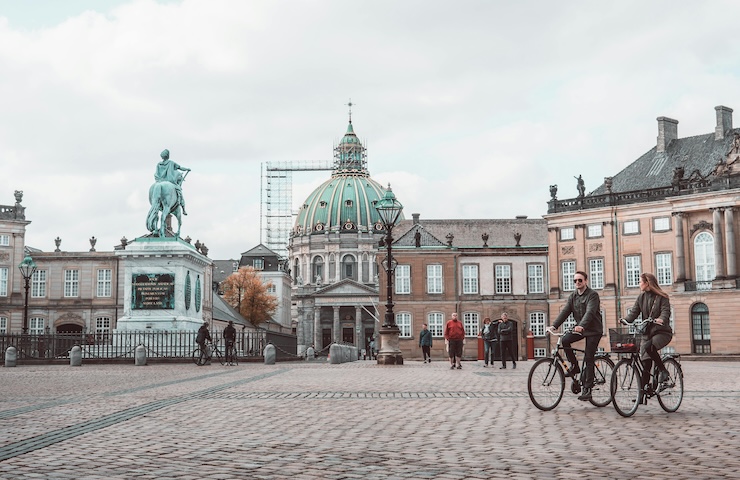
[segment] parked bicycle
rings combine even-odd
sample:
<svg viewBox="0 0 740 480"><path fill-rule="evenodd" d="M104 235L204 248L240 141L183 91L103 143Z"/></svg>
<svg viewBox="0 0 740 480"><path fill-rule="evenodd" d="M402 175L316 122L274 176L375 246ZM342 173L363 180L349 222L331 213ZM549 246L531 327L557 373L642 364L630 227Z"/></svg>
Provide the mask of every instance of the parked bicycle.
<svg viewBox="0 0 740 480"><path fill-rule="evenodd" d="M529 373L528 380L528 393L533 404L541 410L546 411L554 409L560 402L563 396L565 385L566 372L568 368L563 352L562 339L563 335L572 332L572 328L561 333L547 332L558 337L558 341L552 351L551 357L541 359L534 363ZM606 407L611 402L610 383L614 364L607 352L597 352L595 356L594 375L594 384L592 388L592 397L590 401L595 407ZM585 377L585 359L582 359L580 376L572 379L572 383L570 389L573 394L579 394L584 386L582 381ZM571 347L576 354L583 354L585 350Z"/></svg>
<svg viewBox="0 0 740 480"><path fill-rule="evenodd" d="M199 366L202 366L208 363L215 356L221 365L225 365L225 360L224 356L216 344L212 342L206 342L203 349L200 346L196 347L192 354L192 358L195 364Z"/></svg>
<svg viewBox="0 0 740 480"><path fill-rule="evenodd" d="M649 384L642 386L643 364L639 356L641 335L637 331L645 324L653 322L653 318L642 320L637 320L632 324L634 328L609 329L611 348L612 352L629 354L629 356L621 359L616 365L612 374L610 389L615 410L624 417L630 417L635 413L641 403L646 404L649 398L656 397L661 407L668 413L677 411L682 401L684 392L683 375L680 363L680 355L675 353L663 354L661 358L670 378L660 383L654 366L651 372ZM624 325L630 325L623 321Z"/></svg>

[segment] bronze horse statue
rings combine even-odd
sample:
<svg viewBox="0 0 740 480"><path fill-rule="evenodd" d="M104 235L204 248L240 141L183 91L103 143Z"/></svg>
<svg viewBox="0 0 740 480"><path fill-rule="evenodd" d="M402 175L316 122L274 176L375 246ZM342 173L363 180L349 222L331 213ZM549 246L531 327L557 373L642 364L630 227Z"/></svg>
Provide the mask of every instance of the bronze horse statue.
<svg viewBox="0 0 740 480"><path fill-rule="evenodd" d="M181 216L181 207L176 185L168 181L160 181L155 183L150 187L149 194L149 199L151 206L147 218L147 228L150 232L154 232L158 230L159 237L164 237L166 228L166 217L171 214L177 218L178 224L178 228L175 237L179 239L182 219Z"/></svg>

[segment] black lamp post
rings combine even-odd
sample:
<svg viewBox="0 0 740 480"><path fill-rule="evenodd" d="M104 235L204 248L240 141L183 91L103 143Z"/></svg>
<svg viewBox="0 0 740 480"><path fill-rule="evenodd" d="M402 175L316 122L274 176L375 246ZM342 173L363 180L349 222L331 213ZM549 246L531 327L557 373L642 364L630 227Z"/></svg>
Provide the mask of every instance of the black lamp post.
<svg viewBox="0 0 740 480"><path fill-rule="evenodd" d="M24 312L22 333L25 335L28 331L28 301L30 282L32 276L36 270L37 267L30 255L26 255L23 261L19 265L19 269L25 282L24 286L25 290Z"/></svg>
<svg viewBox="0 0 740 480"><path fill-rule="evenodd" d="M386 258L383 263L387 276L387 299L384 323L379 331L381 344L377 357L378 364L397 365L403 364L403 358L399 346L399 336L400 332L395 320L393 309L392 289L393 285L393 274L397 263L392 257L392 230L400 216L403 206L396 198L389 185L384 197L375 205L386 232L384 240L387 251Z"/></svg>

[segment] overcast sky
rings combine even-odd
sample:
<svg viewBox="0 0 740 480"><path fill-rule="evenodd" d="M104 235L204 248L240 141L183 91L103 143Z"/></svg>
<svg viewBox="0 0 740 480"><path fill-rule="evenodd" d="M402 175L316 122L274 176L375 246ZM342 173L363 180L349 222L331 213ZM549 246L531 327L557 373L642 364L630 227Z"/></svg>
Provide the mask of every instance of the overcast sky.
<svg viewBox="0 0 740 480"><path fill-rule="evenodd" d="M123 235L130 239L147 234L148 191L161 150L170 149L172 160L192 169L183 187L188 210L181 234L206 243L211 259L236 258L265 239L260 229L261 163L281 161L332 160L332 148L347 128L347 102L352 98L354 130L368 147L368 167L373 178L385 185L390 182L408 217L419 212L423 218L512 218L517 215L544 216L551 183L559 186L558 198L577 196L575 176L582 174L589 192L651 148L656 140L658 115L677 119L680 138L714 132L716 105L740 109L740 42L736 40L740 2L619 1L609 2L375 0L371 1L81 0L0 0L0 204L12 206L14 189L24 191L28 246L51 252L58 235L65 251L87 251L90 237L98 238L97 250L111 250ZM330 173L294 173L293 206L297 207Z"/></svg>

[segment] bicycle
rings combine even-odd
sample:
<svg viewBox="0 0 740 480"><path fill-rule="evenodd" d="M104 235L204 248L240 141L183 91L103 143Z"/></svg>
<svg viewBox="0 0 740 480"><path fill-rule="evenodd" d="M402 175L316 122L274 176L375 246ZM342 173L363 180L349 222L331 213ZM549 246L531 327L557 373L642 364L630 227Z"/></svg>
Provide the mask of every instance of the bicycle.
<svg viewBox="0 0 740 480"><path fill-rule="evenodd" d="M565 373L568 369L564 356L561 352L565 350L562 344L562 338L565 334L573 332L572 328L561 333L547 332L559 338L551 353L551 357L538 360L530 370L528 378L528 391L531 402L540 410L547 411L554 409L562 399L565 387ZM606 407L611 401L611 395L609 387L614 364L610 357L608 352L597 352L595 356L594 373L594 381L590 403L598 407ZM583 381L586 369L584 357L581 363L581 375L577 380L574 376L571 386L571 392L578 395L584 386ZM574 352L586 353L583 349L572 348Z"/></svg>
<svg viewBox="0 0 740 480"><path fill-rule="evenodd" d="M610 389L615 410L623 417L630 417L635 413L641 403L647 404L648 399L657 396L658 401L663 410L669 413L677 411L683 399L684 390L682 369L679 362L681 355L674 353L667 353L660 357L670 377L665 382L659 382L654 365L650 375L650 381L646 389L642 384L643 366L640 357L640 334L632 333L623 329L609 329L612 352L627 353L630 357L623 358L617 363L611 378ZM640 328L643 324L653 322L652 318L634 322L635 327ZM622 318L621 323L628 325Z"/></svg>
<svg viewBox="0 0 740 480"><path fill-rule="evenodd" d="M211 342L206 342L203 349L201 346L196 347L192 353L192 358L195 364L199 366L202 366L209 362L213 357L215 355L221 365L225 364L224 356L215 343Z"/></svg>
<svg viewBox="0 0 740 480"><path fill-rule="evenodd" d="M238 357L235 342L226 342L225 351L226 349L225 357L225 361L228 365L233 366L238 366Z"/></svg>

